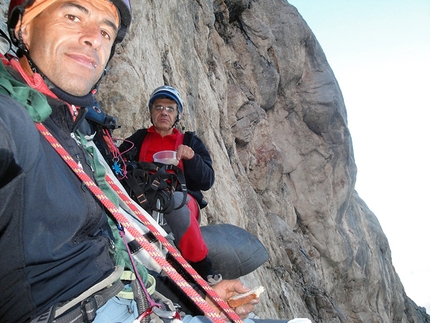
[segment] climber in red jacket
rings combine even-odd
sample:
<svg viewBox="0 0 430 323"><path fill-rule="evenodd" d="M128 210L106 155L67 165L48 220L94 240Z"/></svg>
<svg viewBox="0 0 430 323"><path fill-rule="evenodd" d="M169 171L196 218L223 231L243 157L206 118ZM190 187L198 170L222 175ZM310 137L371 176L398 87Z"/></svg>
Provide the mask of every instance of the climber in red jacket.
<svg viewBox="0 0 430 323"><path fill-rule="evenodd" d="M183 112L183 102L177 90L169 86L161 86L154 90L149 101L149 107L152 125L149 129L141 129L125 140L119 148L121 152L126 152L135 147L128 155L129 159L150 163L154 162L153 154L163 150L173 150L177 152L178 167L184 172L188 193L185 205L164 216L175 238L175 243L184 257L202 277L210 281L220 277L215 277L210 259L207 257L208 249L200 231L200 209L206 206L201 190L207 190L211 188L215 178L210 155L202 141L192 132L181 133L175 126L180 119ZM175 205L180 205L183 197L182 192L175 191Z"/></svg>

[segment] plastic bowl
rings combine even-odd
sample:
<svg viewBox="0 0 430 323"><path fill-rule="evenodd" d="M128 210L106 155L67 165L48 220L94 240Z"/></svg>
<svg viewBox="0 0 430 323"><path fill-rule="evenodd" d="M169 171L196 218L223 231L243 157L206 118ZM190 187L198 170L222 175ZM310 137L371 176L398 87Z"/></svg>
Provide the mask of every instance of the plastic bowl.
<svg viewBox="0 0 430 323"><path fill-rule="evenodd" d="M176 151L169 150L166 150L155 153L153 156L155 162L166 164L169 164L178 165L178 161L179 162L176 158Z"/></svg>

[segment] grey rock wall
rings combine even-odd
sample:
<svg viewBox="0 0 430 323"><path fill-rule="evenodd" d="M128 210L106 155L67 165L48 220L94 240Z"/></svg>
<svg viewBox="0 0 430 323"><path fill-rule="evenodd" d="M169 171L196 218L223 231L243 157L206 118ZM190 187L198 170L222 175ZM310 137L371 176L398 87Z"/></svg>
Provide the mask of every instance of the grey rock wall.
<svg viewBox="0 0 430 323"><path fill-rule="evenodd" d="M244 278L250 285L261 284L269 291L263 297L257 313L260 317L290 318L296 316L306 316L317 322L425 322L418 309L407 297L392 264L388 242L376 218L354 190L356 171L351 138L347 126L347 115L341 91L319 44L296 9L285 1L268 0L264 1L134 1L135 15L132 31L113 62L111 73L101 89L100 99L110 112L120 116L121 135L127 135L140 127L149 125L146 105L149 94L155 87L165 83L179 88L186 101L186 115L181 125L183 129L195 130L208 146L213 158L217 177L215 186L205 194L210 204L204 211L207 223L227 222L242 226L259 237L270 251L271 258L262 268Z"/></svg>
<svg viewBox="0 0 430 323"><path fill-rule="evenodd" d="M278 0L162 0L132 0L134 15L133 25L124 42L118 46L108 74L101 85L98 97L103 107L117 117L122 127L114 133L117 138L125 137L141 127L150 125L147 104L148 96L156 86L167 84L178 87L185 101L185 114L180 126L183 130L195 130L206 144L212 156L217 177L215 186L204 194L210 205L203 210L203 223L232 223L242 227L259 237L269 251L271 259L257 270L242 279L250 286L260 284L267 288L255 313L262 318L308 317L314 322L430 322L430 317L408 298L392 264L389 244L376 217L354 190L356 171L351 137L347 125L347 113L339 86L317 40L297 10L286 1ZM0 0L0 6L4 10L6 0Z"/></svg>

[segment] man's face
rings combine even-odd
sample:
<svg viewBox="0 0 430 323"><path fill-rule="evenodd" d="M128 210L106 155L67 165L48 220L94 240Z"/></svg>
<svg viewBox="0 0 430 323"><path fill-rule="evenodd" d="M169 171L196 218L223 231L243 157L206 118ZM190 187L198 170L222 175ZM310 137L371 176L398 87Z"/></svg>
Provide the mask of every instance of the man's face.
<svg viewBox="0 0 430 323"><path fill-rule="evenodd" d="M162 98L154 101L151 111L151 116L152 122L155 128L159 132L170 132L176 120L178 112L176 102L172 100L166 98Z"/></svg>
<svg viewBox="0 0 430 323"><path fill-rule="evenodd" d="M64 91L76 96L82 96L88 94L101 76L108 61L113 43L117 34L116 13L101 1L97 1L96 6L88 0L58 0L37 16L26 25L21 26L23 40L29 50L30 56L41 71L45 75L58 87Z"/></svg>

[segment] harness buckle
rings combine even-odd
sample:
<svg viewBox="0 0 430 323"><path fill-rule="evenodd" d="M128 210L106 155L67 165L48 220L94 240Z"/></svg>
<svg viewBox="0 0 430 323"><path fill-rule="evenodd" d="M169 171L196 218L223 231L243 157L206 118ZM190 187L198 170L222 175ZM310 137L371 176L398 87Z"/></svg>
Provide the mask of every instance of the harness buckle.
<svg viewBox="0 0 430 323"><path fill-rule="evenodd" d="M82 302L81 307L81 311L83 318L84 323L91 322L95 319L96 315L96 312L98 308L96 299L92 296Z"/></svg>

